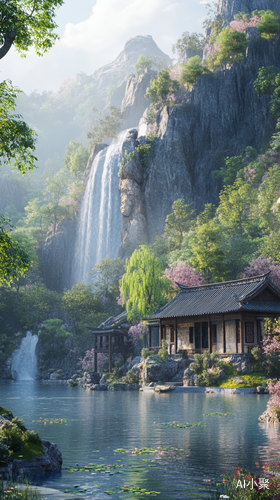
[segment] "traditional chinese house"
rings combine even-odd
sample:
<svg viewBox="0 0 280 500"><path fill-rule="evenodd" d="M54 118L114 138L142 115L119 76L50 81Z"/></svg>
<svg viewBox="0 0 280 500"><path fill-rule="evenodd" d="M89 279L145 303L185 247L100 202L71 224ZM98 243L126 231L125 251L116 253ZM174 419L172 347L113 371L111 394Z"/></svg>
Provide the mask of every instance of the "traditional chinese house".
<svg viewBox="0 0 280 500"><path fill-rule="evenodd" d="M271 281L268 273L264 275L238 280L192 287L179 285L180 291L167 305L145 318L148 322L149 328L149 347L155 349L161 345L161 339L167 339L170 353L202 353L205 349L211 352L228 353L250 353L252 348L260 345L264 337L263 328L263 318L278 318L280 314L280 290Z"/></svg>
<svg viewBox="0 0 280 500"><path fill-rule="evenodd" d="M97 356L99 352L109 356L109 372L111 373L112 370L113 354L122 354L125 364L127 356L132 353L133 349L132 345L127 342L128 331L131 325L127 321L127 312L124 312L116 317L111 317L97 327L94 327L86 325L86 327L89 331L90 334L94 335L93 345L94 349L94 371L97 371Z"/></svg>

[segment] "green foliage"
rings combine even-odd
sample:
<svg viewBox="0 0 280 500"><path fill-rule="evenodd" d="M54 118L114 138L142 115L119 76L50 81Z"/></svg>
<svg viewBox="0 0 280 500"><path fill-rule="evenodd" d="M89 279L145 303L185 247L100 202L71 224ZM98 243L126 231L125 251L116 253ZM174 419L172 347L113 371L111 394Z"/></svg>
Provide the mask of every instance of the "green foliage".
<svg viewBox="0 0 280 500"><path fill-rule="evenodd" d="M53 31L57 26L54 21L55 13L55 9L63 4L63 0L37 0L34 4L34 0L20 0L16 2L2 2L1 7L0 38L0 44L3 45L7 35L10 31L14 31L15 36L14 43L16 49L22 57L26 57L26 53L30 48L34 48L37 55L41 56L50 49L59 37Z"/></svg>
<svg viewBox="0 0 280 500"><path fill-rule="evenodd" d="M0 215L0 283L4 283L10 286L14 280L18 280L28 269L30 265L30 257L20 244L10 236L10 231L13 227L7 219Z"/></svg>
<svg viewBox="0 0 280 500"><path fill-rule="evenodd" d="M69 144L66 149L66 155L64 159L64 167L71 172L72 175L80 178L84 172L87 166L88 158L89 160L90 148L88 147L84 147L81 143L71 140Z"/></svg>
<svg viewBox="0 0 280 500"><path fill-rule="evenodd" d="M153 64L152 57L143 55L144 54L140 54L136 63L135 66L136 73L138 74L142 72L146 69L151 69Z"/></svg>
<svg viewBox="0 0 280 500"><path fill-rule="evenodd" d="M51 358L62 358L68 353L69 349L67 349L65 345L65 341L72 338L73 334L68 330L63 327L63 321L59 319L49 319L44 322L44 324L39 333L39 338L42 350L41 361L47 361Z"/></svg>
<svg viewBox="0 0 280 500"><path fill-rule="evenodd" d="M265 353L258 347L254 347L251 352L254 358L260 371L264 372L268 377L275 378L279 379L280 375L280 370L279 353Z"/></svg>
<svg viewBox="0 0 280 500"><path fill-rule="evenodd" d="M180 83L184 84L187 89L191 86L195 85L196 82L199 76L203 74L209 73L209 69L205 66L202 65L202 61L201 57L197 55L189 59L187 63L182 66L182 71L180 81Z"/></svg>
<svg viewBox="0 0 280 500"><path fill-rule="evenodd" d="M106 298L110 298L115 299L119 294L119 281L124 271L124 266L122 260L119 258L112 259L107 257L103 259L93 268L92 273L88 273L93 277L93 283L92 285L95 295L102 296Z"/></svg>
<svg viewBox="0 0 280 500"><path fill-rule="evenodd" d="M258 76L254 83L254 88L257 95L259 97L266 94L272 94L276 87L276 76L278 81L278 76L276 68L273 66L269 66L267 67L263 67L259 69Z"/></svg>
<svg viewBox="0 0 280 500"><path fill-rule="evenodd" d="M8 420L12 420L14 417L13 418L13 413L9 410L0 406L0 415L4 418Z"/></svg>
<svg viewBox="0 0 280 500"><path fill-rule="evenodd" d="M248 39L246 33L234 30L227 26L220 32L216 39L216 43L218 48L213 54L207 57L207 63L208 67L212 70L228 65L231 66L237 63L243 62L245 52L248 45Z"/></svg>
<svg viewBox="0 0 280 500"><path fill-rule="evenodd" d="M190 208L190 205L184 205L184 199L177 199L172 205L173 213L169 214L166 219L165 229L165 233L169 240L169 244L171 247L180 248L182 245L184 234L192 228L194 220L194 215L195 211Z"/></svg>
<svg viewBox="0 0 280 500"><path fill-rule="evenodd" d="M203 50L205 43L205 36L200 33L194 33L184 32L174 45L172 45L172 50L173 54L177 53L180 59L182 60L187 50L193 53L199 53Z"/></svg>
<svg viewBox="0 0 280 500"><path fill-rule="evenodd" d="M259 11L255 10L252 14L254 16L261 17L261 21L256 27L259 35L267 39L276 38L279 33L280 17L279 13L268 10L264 11L264 10Z"/></svg>
<svg viewBox="0 0 280 500"><path fill-rule="evenodd" d="M37 328L39 324L43 322L49 318L51 314L58 310L60 303L60 295L55 292L48 290L44 285L38 284L34 284L33 286L19 291L19 301L17 305L17 314L20 324L28 329L32 329L33 330Z"/></svg>
<svg viewBox="0 0 280 500"><path fill-rule="evenodd" d="M162 339L161 342L161 349L159 349L158 354L158 355L162 358L163 362L168 354L168 344L166 340L167 339Z"/></svg>
<svg viewBox="0 0 280 500"><path fill-rule="evenodd" d="M141 355L144 359L145 360L150 356L154 355L154 352L149 350L148 348L143 348L141 351Z"/></svg>
<svg viewBox="0 0 280 500"><path fill-rule="evenodd" d="M150 101L154 109L158 109L167 104L169 104L168 95L175 94L178 90L180 85L177 80L172 80L169 73L168 69L162 69L158 74L157 78L152 79L150 88L146 91L145 98Z"/></svg>
<svg viewBox="0 0 280 500"><path fill-rule="evenodd" d="M132 369L128 371L126 375L122 377L122 381L125 383L130 384L137 384L139 381L139 379L136 373L134 373Z"/></svg>
<svg viewBox="0 0 280 500"><path fill-rule="evenodd" d="M64 309L72 320L75 332L75 333L84 332L83 325L89 322L94 326L101 322L96 313L99 313L103 311L101 302L99 298L93 295L91 285L87 285L80 283L78 283L69 290L65 290L62 297L62 304Z"/></svg>
<svg viewBox="0 0 280 500"><path fill-rule="evenodd" d="M156 136L151 134L145 137L145 144L140 144L136 146L134 152L128 153L125 149L125 152L119 165L119 169L118 176L122 179L124 166L131 161L138 155L141 164L144 170L149 168L149 164L151 159L155 156L154 148L155 146L154 141Z"/></svg>
<svg viewBox="0 0 280 500"><path fill-rule="evenodd" d="M35 139L36 135L22 119L21 114L14 114L16 106L16 98L22 92L17 88L13 87L11 81L7 80L0 83L0 125L1 129L0 146L0 158L3 163L9 163L24 175L29 170L33 170L37 159L33 154L35 147ZM1 20L0 22L0 39L1 37Z"/></svg>
<svg viewBox="0 0 280 500"><path fill-rule="evenodd" d="M226 157L224 161L225 165L218 170L213 170L213 176L221 179L224 185L232 185L240 174L243 175L245 166L246 168L246 163L242 156L236 156L232 157Z"/></svg>
<svg viewBox="0 0 280 500"><path fill-rule="evenodd" d="M18 428L24 432L28 431L27 430L25 426L24 427L24 422L22 418L15 417L12 419L12 423L16 425Z"/></svg>
<svg viewBox="0 0 280 500"><path fill-rule="evenodd" d="M130 259L127 259L125 266L125 273L120 282L122 291L121 296L125 302L127 297L130 297L126 303L126 309L129 314L133 307L137 305L139 311L142 316L149 314L154 311L156 306L164 303L163 295L168 289L168 282L166 278L162 277L163 269L161 262L155 255L151 253L147 246L141 245L139 249L134 251Z"/></svg>
<svg viewBox="0 0 280 500"><path fill-rule="evenodd" d="M88 132L87 136L91 141L91 146L102 143L106 140L115 139L123 121L125 117L123 112L114 106L109 106L109 115L102 116L98 110L94 108L94 112L98 113L99 117L94 123L92 128L90 132Z"/></svg>

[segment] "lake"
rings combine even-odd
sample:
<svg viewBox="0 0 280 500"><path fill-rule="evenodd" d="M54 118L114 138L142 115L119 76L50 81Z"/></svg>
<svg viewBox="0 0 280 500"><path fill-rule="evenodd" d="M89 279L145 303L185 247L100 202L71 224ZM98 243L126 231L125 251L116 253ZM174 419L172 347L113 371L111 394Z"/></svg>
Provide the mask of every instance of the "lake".
<svg viewBox="0 0 280 500"><path fill-rule="evenodd" d="M152 392L92 392L57 384L25 382L0 382L0 405L9 409L17 416L23 418L28 429L38 431L41 437L57 444L63 455L63 468L61 472L44 477L36 477L34 483L64 490L87 489L80 496L101 499L109 498L104 492L127 484L131 487L139 487L160 492L156 499L199 499L208 498L208 485L202 479L215 478L220 472L231 471L233 464L253 468L255 462L276 461L279 454L280 444L278 427L259 423L257 418L265 410L269 395L235 395L221 396L213 394L189 393L177 393L159 394ZM110 474L92 469L73 472L64 468L79 468L87 464L119 465L113 470L122 474ZM131 449L145 447L158 449L158 453L150 454L115 453L116 448ZM194 423L202 422L203 427L172 428L161 424L172 421ZM143 498L132 494L123 494L115 492L111 498ZM67 423L33 422L41 419L67 419ZM219 412L228 416L203 415ZM161 448L167 448L163 454Z"/></svg>

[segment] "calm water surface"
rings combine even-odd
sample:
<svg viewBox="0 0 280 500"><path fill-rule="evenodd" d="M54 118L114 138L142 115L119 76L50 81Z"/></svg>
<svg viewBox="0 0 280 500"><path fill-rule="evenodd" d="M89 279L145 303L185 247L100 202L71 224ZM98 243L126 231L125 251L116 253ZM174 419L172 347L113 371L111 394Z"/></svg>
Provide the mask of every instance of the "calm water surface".
<svg viewBox="0 0 280 500"><path fill-rule="evenodd" d="M113 464L120 460L122 474L115 474L83 472L74 473L64 469L59 473L34 479L36 483L60 489L87 489L81 496L102 499L109 498L103 491L126 484L160 492L157 499L199 499L208 498L207 485L202 479L216 477L218 472L231 471L233 464L254 468L254 462L260 462L277 460L280 449L279 431L277 427L258 423L258 417L265 409L269 395L224 396L182 393L157 394L152 392L91 392L59 385L34 382L11 382L0 384L0 405L10 409L14 414L23 418L27 427L39 432L40 436L57 444L63 455L63 467L91 464ZM119 454L113 451L118 448L139 448L143 447L168 447L164 454L143 455ZM207 427L171 428L152 423L171 421L196 423L201 421ZM31 421L45 418L74 419L68 424L46 424ZM234 413L226 417L202 415L213 412ZM111 498L137 498L134 494L122 495L115 493ZM184 451L171 450L172 446Z"/></svg>

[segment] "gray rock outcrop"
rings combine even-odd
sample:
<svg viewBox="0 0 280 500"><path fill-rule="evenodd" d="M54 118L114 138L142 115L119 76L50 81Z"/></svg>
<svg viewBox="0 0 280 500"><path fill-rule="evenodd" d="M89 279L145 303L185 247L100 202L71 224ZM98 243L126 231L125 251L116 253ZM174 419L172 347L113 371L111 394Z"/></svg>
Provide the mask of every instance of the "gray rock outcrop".
<svg viewBox="0 0 280 500"><path fill-rule="evenodd" d="M219 0L218 14L219 14L225 19L231 21L235 15L239 12L244 12L247 14L251 14L255 10L270 10L279 11L280 7L280 3L279 0Z"/></svg>
<svg viewBox="0 0 280 500"><path fill-rule="evenodd" d="M50 442L46 440L42 440L43 445L44 449L44 457L36 457L31 460L15 459L12 464L12 473L16 475L20 474L23 475L28 473L35 474L42 474L57 471L61 469L62 465L62 455L56 444Z"/></svg>
<svg viewBox="0 0 280 500"><path fill-rule="evenodd" d="M122 130L138 126L138 124L145 111L149 106L149 102L145 97L148 88L150 87L151 79L156 77L157 73L154 71L145 69L145 71L135 76L130 76L127 81L125 92L125 95L122 102L121 109L124 113L126 118L122 125Z"/></svg>
<svg viewBox="0 0 280 500"><path fill-rule="evenodd" d="M279 424L280 422L280 420L277 414L272 410L265 410L258 420L261 422L272 423Z"/></svg>
<svg viewBox="0 0 280 500"><path fill-rule="evenodd" d="M164 381L171 381L176 374L178 370L178 364L167 357L164 362L160 356L150 356L145 362L143 370L143 381L146 383Z"/></svg>

